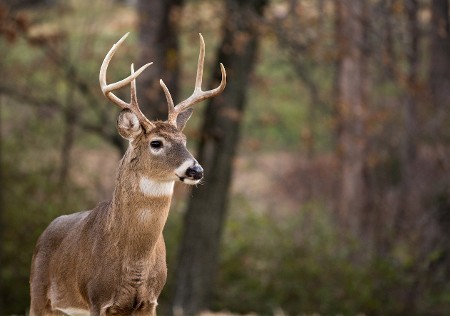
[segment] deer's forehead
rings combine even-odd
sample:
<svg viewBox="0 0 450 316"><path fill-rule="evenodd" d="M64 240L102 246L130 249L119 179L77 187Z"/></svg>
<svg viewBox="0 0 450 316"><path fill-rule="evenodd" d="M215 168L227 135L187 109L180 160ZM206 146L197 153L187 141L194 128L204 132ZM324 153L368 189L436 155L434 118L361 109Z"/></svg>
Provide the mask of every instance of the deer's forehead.
<svg viewBox="0 0 450 316"><path fill-rule="evenodd" d="M157 124L155 128L151 130L149 134L147 135L147 139L150 140L155 137L161 137L167 140L172 140L178 142L183 142L186 140L186 136L175 128L175 127L169 124L163 123L159 123L161 124Z"/></svg>

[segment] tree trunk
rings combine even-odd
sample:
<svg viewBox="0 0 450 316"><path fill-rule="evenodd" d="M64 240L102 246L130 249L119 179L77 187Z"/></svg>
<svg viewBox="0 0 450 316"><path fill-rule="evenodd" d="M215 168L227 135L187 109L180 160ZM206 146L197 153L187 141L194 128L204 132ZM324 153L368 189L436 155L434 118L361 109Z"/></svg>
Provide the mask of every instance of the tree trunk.
<svg viewBox="0 0 450 316"><path fill-rule="evenodd" d="M37 6L48 5L53 4L53 1L45 0L10 0L4 1L6 0L0 0L0 6L2 6L2 4L7 4L9 8L13 10L26 9L32 8Z"/></svg>
<svg viewBox="0 0 450 316"><path fill-rule="evenodd" d="M449 112L450 106L450 33L449 0L433 0L431 4L431 10L432 14L431 18L430 37L430 48L429 53L430 57L429 74L429 90L434 114L428 126L427 133L435 140L434 145L441 154L444 166L450 164L449 156L450 152L448 149L448 126L450 118Z"/></svg>
<svg viewBox="0 0 450 316"><path fill-rule="evenodd" d="M405 221L404 215L406 211L411 212L410 207L414 207L409 203L411 190L418 185L414 182L414 176L416 172L414 166L416 160L417 150L417 130L419 126L417 115L418 85L419 57L419 41L420 35L418 15L419 6L417 0L406 0L407 28L407 34L409 38L408 44L406 48L407 71L406 84L407 84L403 102L403 139L401 151L402 171L402 176L400 204L394 222L394 235L401 233L403 224ZM414 204L418 201L410 201Z"/></svg>
<svg viewBox="0 0 450 316"><path fill-rule="evenodd" d="M440 153L441 159L440 163L442 172L448 172L448 166L450 166L450 152L448 148L448 144L449 140L448 135L450 100L450 20L449 13L450 5L448 0L433 0L431 4L432 17L431 18L431 39L429 55L431 56L430 60L429 79L431 98L436 112L434 122L430 134L435 138L435 145ZM449 282L450 275L450 236L449 232L450 224L450 182L448 178L435 193L434 200L435 205L434 218L436 225L439 229L439 237L435 244L439 245L438 248L441 255L438 263L444 270L443 280Z"/></svg>
<svg viewBox="0 0 450 316"><path fill-rule="evenodd" d="M176 276L175 292L172 307L174 314L179 315L193 315L208 306L218 265L220 243L227 207L234 158L239 138L240 127L243 119L243 113L246 103L246 96L254 64L258 46L258 36L257 23L253 20L254 15L261 16L268 0L228 0L224 36L218 52L218 62L222 62L226 67L229 80L227 87L222 95L211 100L208 104L205 115L202 130L202 136L199 146L199 160L205 170L205 184L196 189L189 203L184 220L184 229L179 254ZM218 70L215 77L217 81L219 77Z"/></svg>
<svg viewBox="0 0 450 316"><path fill-rule="evenodd" d="M341 176L340 195L338 201L338 216L344 229L352 233L356 233L359 227L363 209L365 203L366 185L364 177L365 145L364 124L367 76L363 49L364 37L364 30L363 19L365 2L358 0L336 0L337 16L337 39L340 54L337 66L336 86L337 90L337 111L339 126L337 138L341 164Z"/></svg>
<svg viewBox="0 0 450 316"><path fill-rule="evenodd" d="M4 267L4 253L3 249L4 245L4 235L5 219L4 212L5 208L4 203L4 185L0 185L0 267ZM3 171L3 146L2 121L2 117L3 101L4 97L0 92L0 183L4 184ZM7 302L5 300L5 289L4 282L0 282L0 311L4 310L4 308ZM4 278L3 276L0 270L0 277Z"/></svg>
<svg viewBox="0 0 450 316"><path fill-rule="evenodd" d="M430 76L429 80L433 103L440 114L447 113L446 109L450 107L450 39L449 0L433 0L431 6L432 15L431 20L431 24L430 65Z"/></svg>
<svg viewBox="0 0 450 316"><path fill-rule="evenodd" d="M77 113L78 109L74 106L74 90L68 89L66 97L66 107L64 110L64 121L63 142L60 155L61 159L61 163L59 175L59 184L63 195L66 195L67 181L67 177L69 173L71 164L71 154L75 140L75 129L77 122Z"/></svg>
<svg viewBox="0 0 450 316"><path fill-rule="evenodd" d="M163 79L170 91L175 102L176 102L178 94L179 70L179 50L178 35L179 23L181 19L183 0L138 0L139 27L139 39L141 52L139 64L144 64L148 62L154 62L146 71L142 73L137 81L137 92L140 105L145 115L150 119L154 119L167 120L167 105L166 100L159 83L159 79Z"/></svg>

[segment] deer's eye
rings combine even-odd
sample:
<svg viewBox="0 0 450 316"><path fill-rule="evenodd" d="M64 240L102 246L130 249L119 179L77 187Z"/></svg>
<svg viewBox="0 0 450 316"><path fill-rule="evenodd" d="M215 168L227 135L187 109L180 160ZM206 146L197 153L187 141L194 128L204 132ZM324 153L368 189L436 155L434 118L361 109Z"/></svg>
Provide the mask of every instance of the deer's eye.
<svg viewBox="0 0 450 316"><path fill-rule="evenodd" d="M159 149L163 147L163 145L162 141L158 140L154 140L150 142L150 146L155 149Z"/></svg>

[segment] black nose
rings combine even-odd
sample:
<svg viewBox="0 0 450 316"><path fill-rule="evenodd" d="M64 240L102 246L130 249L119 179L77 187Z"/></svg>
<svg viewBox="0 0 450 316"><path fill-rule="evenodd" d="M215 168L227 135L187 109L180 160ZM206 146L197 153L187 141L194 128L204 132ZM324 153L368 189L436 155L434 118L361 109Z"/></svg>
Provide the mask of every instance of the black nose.
<svg viewBox="0 0 450 316"><path fill-rule="evenodd" d="M199 165L195 165L193 166L188 168L185 173L187 177L192 178L196 180L202 179L203 177L203 168Z"/></svg>

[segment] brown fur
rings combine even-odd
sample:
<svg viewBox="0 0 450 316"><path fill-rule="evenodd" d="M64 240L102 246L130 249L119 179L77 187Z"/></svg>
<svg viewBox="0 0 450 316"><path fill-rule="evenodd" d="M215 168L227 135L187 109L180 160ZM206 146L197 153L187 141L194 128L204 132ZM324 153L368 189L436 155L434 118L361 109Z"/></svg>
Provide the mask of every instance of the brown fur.
<svg viewBox="0 0 450 316"><path fill-rule="evenodd" d="M142 176L157 181L175 181L174 170L187 160L196 161L185 147L186 137L172 125L161 122L154 122L155 126L152 130L146 131L140 126L136 126L132 112L122 111L118 121L119 133L130 140L130 145L120 163L112 200L100 203L92 210L58 217L51 223L38 240L33 257L30 281L31 289L31 315L64 315L59 310L69 308L89 311L90 315L154 315L158 297L165 283L167 274L165 246L162 231L168 215L172 195L153 196L145 195L138 186ZM150 150L150 143L155 137L164 139L164 152L156 155Z"/></svg>

